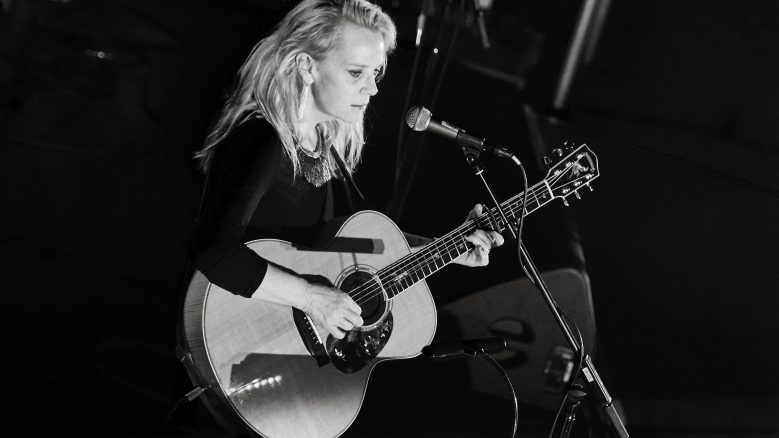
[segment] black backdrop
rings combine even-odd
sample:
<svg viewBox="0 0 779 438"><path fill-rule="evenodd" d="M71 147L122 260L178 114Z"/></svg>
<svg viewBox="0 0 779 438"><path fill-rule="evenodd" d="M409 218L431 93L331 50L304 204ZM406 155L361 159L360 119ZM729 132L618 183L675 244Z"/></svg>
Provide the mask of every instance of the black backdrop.
<svg viewBox="0 0 779 438"><path fill-rule="evenodd" d="M286 5L278 2L200 1L143 2L47 1L12 2L0 18L0 243L4 292L4 399L13 401L10 428L17 435L51 430L66 434L131 429L154 429L186 383L172 356L173 332L186 239L201 180L189 157L201 140L221 95L246 52ZM645 5L614 1L592 62L579 70L567 110L540 122L546 144L552 148L565 139L590 144L599 156L603 176L570 209L555 204L527 219L527 243L544 270L569 264L571 258L561 241L578 232L590 274L600 345L599 365L613 394L621 398L634 427L776 431L777 384L771 366L777 362L777 275L779 192L777 181L777 52L779 8L771 0L739 4L660 1ZM579 5L559 1L543 3L497 1L488 19L495 49L483 52L471 27L463 27L443 76L434 114L511 148L526 162L532 184L543 176L529 145L521 106L528 103L540 114L549 114L553 89ZM393 187L395 147L415 52L410 43L420 2L382 2L398 21L401 43L369 115L369 142L357 180L378 210L387 209L393 189L411 188L397 223L410 232L435 236L459 224L472 204L488 200L456 149L441 139L410 134L409 152L419 151L419 169L413 173L408 160L398 187ZM454 267L429 282L439 303L518 277L510 247L494 251L492 266L480 271ZM520 178L508 164L487 158L488 176L504 197L520 190ZM419 69L430 68L434 85L445 62L430 63L429 41ZM439 2L430 29L439 30L445 2ZM413 102L430 105L430 87ZM449 22L442 41L446 44L453 28Z"/></svg>

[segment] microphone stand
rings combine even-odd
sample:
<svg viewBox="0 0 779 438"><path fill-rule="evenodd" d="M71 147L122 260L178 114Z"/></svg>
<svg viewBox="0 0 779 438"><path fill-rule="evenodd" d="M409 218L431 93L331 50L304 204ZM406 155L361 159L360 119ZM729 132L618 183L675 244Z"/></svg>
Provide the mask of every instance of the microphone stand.
<svg viewBox="0 0 779 438"><path fill-rule="evenodd" d="M480 149L469 143L458 139L467 163L480 178L484 185L501 218L510 232L512 239L518 244L520 255L520 264L524 259L527 268L526 272L538 289L575 355L583 359L579 365L581 372L587 384L606 415L615 434L620 438L627 438L629 435L613 404L613 401L596 370L589 354L583 355L583 346L578 343L567 321L562 318L557 305L518 234L518 224L509 220L495 196L484 175L484 167L479 158ZM575 409L586 394L580 387L570 386L568 391L576 390L574 398L566 396L565 405L562 410L565 416L563 425L561 429L561 437L566 438L571 431L575 417ZM575 380L577 376L573 376L571 383ZM522 210L526 209L523 204Z"/></svg>

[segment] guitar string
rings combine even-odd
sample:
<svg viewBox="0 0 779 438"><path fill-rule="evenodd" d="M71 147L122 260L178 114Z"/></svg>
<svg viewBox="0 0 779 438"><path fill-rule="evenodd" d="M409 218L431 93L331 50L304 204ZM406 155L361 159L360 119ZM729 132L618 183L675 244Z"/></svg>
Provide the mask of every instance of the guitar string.
<svg viewBox="0 0 779 438"><path fill-rule="evenodd" d="M410 280L399 280L395 279L397 269L383 269L384 272L378 273L372 279L365 283L362 292L352 297L359 305L383 293L384 289L388 288L391 283L401 288L394 288L398 291L392 296L398 295L401 292L419 281L425 277L415 279L413 274L409 274L409 272L417 272L417 267L425 265L430 266L433 262L427 264L420 262L409 263L399 270L407 274L404 278L408 278ZM471 223L470 226L449 234L438 243L432 244L430 248L426 248L426 252L431 252L426 256L432 256L432 254L439 254L444 251L452 258L448 261L444 261L444 265L439 268L438 265L431 273L445 266L457 257L452 255L452 251L457 251L458 241L462 244L466 235L477 228ZM434 248L439 250L433 253ZM418 255L422 256L422 254L413 254Z"/></svg>
<svg viewBox="0 0 779 438"><path fill-rule="evenodd" d="M430 244L418 253L410 254L394 263L389 265L381 270L371 279L349 292L355 301L360 304L382 293L385 288L376 281L377 276L381 284L390 284L386 280L400 271L408 274L410 270L412 275L404 276L413 280L410 284L406 285L395 279L393 283L402 287L395 295L397 295L438 270L446 266L462 254L452 255L453 250L456 254L462 246L465 236L475 229L479 222L490 219L488 212L483 214L466 223L439 239L438 244ZM545 184L537 184L536 186L528 190L528 204L532 201L541 205L539 198L544 199L544 196L539 196L539 192L546 193L547 189ZM505 207L510 209L510 215L515 215L521 204L520 199L525 195L521 193L505 202ZM442 249L450 256L450 260L446 261L440 268L434 260L436 255L439 260ZM553 183L562 177L562 172L560 175L551 177L546 180ZM426 265L431 274L425 275L424 271ZM497 222L502 223L500 217ZM431 265L436 267L429 269ZM418 272L422 272L421 278ZM495 209L490 207L490 211ZM415 274L418 278L414 278Z"/></svg>
<svg viewBox="0 0 779 438"><path fill-rule="evenodd" d="M416 274L418 278L414 279L414 274L402 277L414 280L408 285L404 285L396 280L394 283L402 287L393 297L397 295L438 270L446 266L462 254L451 257L452 248L456 252L463 242L465 236L475 229L481 220L488 219L489 213L483 214L464 224L441 238L438 245L430 244L418 253L410 254L380 270L373 278L352 290L348 293L359 305L374 297L380 295L385 288L382 284L387 283L387 277L391 277L398 271L406 273L410 271ZM548 187L544 184L539 184L528 190L528 204L532 201L542 205L539 201L537 192L546 192ZM505 202L507 208L511 209L511 216L518 210L524 193L520 193ZM445 250L451 258L440 267L429 257L436 255L440 257L441 249ZM569 167L559 174L546 179L547 183L553 183L564 177ZM560 186L564 189L566 185L575 184L580 177ZM428 266L430 274L425 275L424 266ZM419 276L419 267L423 276ZM436 268L430 269L431 263ZM515 204L517 208L513 208L511 204ZM381 284L376 281L377 276ZM553 195L547 202L554 198ZM441 248L441 243L446 244ZM423 253L428 253L426 258ZM398 269L401 265L404 269ZM434 252L433 248L439 250ZM498 219L499 224L502 219Z"/></svg>
<svg viewBox="0 0 779 438"><path fill-rule="evenodd" d="M467 222L438 240L438 244L432 243L417 253L411 254L382 269L370 280L349 292L353 299L360 304L382 293L383 288L376 280L377 276L381 284L388 283L387 279L396 275L396 272L412 273L403 277L413 279L412 283L406 286L396 279L393 283L404 287L396 295L447 265L467 251L460 253L463 243L471 245L464 237L487 221L491 224L494 208L490 208L488 211ZM541 195L547 192L546 184L537 184L536 186L528 190L528 205L531 201L540 204L539 198L544 199ZM521 200L525 194L521 193L505 202L505 207L509 209L512 217L520 210ZM444 260L441 256L442 250L451 258L439 267L437 260ZM495 218L499 226L503 222L502 218ZM553 181L559 179L560 175L547 179ZM425 274L425 267L429 270L431 274ZM456 254L452 257L452 251Z"/></svg>
<svg viewBox="0 0 779 438"><path fill-rule="evenodd" d="M429 266L434 263L433 258L435 254L442 254L445 250L447 254L451 255L452 250L456 250L458 244L471 229L475 229L475 225L469 221L436 241L429 244L423 249L416 253L410 254L398 261L400 263L394 263L382 269L370 280L362 285L360 289L356 288L348 294L359 304L371 298L382 292L383 287L377 283L376 278L384 285L389 285L393 277L397 278L397 275L401 272L408 273L413 269L415 273L417 268L425 265ZM395 284L401 285L400 280L394 280ZM424 263L425 259L430 262ZM448 263L449 262L444 262L444 266ZM412 284L419 280L415 280Z"/></svg>

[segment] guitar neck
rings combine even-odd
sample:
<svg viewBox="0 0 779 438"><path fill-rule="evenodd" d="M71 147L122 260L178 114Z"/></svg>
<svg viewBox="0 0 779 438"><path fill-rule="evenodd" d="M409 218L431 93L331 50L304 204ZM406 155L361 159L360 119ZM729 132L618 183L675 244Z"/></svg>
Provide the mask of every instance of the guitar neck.
<svg viewBox="0 0 779 438"><path fill-rule="evenodd" d="M376 275L390 298L397 295L446 266L463 254L470 250L473 245L466 241L465 237L477 229L490 229L501 230L507 225L495 208L490 208L480 216L471 220L412 254L406 256L379 271ZM502 203L501 206L510 221L517 218L524 207L526 216L552 200L554 197L547 181L543 180L533 186L528 190L527 205L523 206L524 192L517 195Z"/></svg>

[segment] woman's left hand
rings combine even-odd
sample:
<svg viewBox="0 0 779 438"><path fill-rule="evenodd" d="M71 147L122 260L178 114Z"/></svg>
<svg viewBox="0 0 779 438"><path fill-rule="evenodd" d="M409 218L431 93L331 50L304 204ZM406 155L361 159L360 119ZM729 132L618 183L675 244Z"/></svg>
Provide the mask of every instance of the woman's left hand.
<svg viewBox="0 0 779 438"><path fill-rule="evenodd" d="M489 253L491 248L499 246L504 243L504 239L501 234L495 231L489 231L478 229L469 235L465 236L465 240L473 244L474 247L466 253L454 260L454 262L465 266L486 266L489 262ZM470 211L466 222L481 215L483 211L483 206L478 204Z"/></svg>

